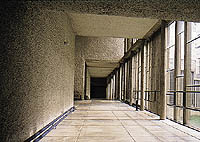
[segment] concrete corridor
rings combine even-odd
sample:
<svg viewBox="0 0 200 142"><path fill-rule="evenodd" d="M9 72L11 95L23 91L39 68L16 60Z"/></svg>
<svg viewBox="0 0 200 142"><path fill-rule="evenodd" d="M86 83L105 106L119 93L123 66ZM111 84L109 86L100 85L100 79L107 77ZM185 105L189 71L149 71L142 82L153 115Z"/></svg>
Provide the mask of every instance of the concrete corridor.
<svg viewBox="0 0 200 142"><path fill-rule="evenodd" d="M136 142L167 142L195 142L200 141L200 133L184 126L182 126L169 120L159 120L158 116L153 114L146 111L137 111L132 107L126 104L122 103L118 101L98 100L88 100L86 101L76 101L75 104L77 110L71 114L63 121L43 139L40 141L45 142Z"/></svg>

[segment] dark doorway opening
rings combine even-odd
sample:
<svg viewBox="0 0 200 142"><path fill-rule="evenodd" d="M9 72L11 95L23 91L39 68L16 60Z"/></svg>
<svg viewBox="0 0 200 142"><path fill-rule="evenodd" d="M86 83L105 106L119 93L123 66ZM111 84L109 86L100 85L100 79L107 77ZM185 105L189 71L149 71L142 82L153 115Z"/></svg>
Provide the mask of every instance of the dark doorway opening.
<svg viewBox="0 0 200 142"><path fill-rule="evenodd" d="M91 97L92 99L96 98L101 99L105 99L106 97L106 78L91 78Z"/></svg>

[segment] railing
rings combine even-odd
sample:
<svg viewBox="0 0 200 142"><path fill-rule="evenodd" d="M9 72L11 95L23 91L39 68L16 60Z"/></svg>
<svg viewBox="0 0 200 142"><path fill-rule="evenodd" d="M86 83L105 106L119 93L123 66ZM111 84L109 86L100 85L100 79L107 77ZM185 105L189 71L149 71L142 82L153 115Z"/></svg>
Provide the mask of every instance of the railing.
<svg viewBox="0 0 200 142"><path fill-rule="evenodd" d="M71 112L75 111L75 108L73 107L71 108L67 111L59 116L51 122L45 126L45 127L41 129L36 133L24 141L25 142L38 142L50 132L51 130L56 128L58 124L68 116Z"/></svg>
<svg viewBox="0 0 200 142"><path fill-rule="evenodd" d="M167 103L167 105L181 108L186 109L192 110L195 111L199 111L200 113L200 109L198 109L190 107L186 107L178 105L170 104ZM185 94L192 93L200 93L200 91L169 91L167 92L174 93L187 93ZM171 96L169 95L175 95L173 94L167 94L167 95ZM199 85L198 87L200 87ZM188 86L187 85L187 87L188 87ZM193 85L193 87L194 87L194 86Z"/></svg>
<svg viewBox="0 0 200 142"><path fill-rule="evenodd" d="M135 104L134 102L133 105L134 107L135 105L136 109L137 112L140 107L139 101L141 100L140 95L141 91L139 89L138 91L134 90L133 93L136 95L133 95L133 99L135 100Z"/></svg>
<svg viewBox="0 0 200 142"><path fill-rule="evenodd" d="M200 91L196 91L196 89L192 90L191 89L191 88L195 88L200 87L200 85L187 85L189 86L185 86L187 87L189 91L173 91L175 90L168 91L167 96L176 96L176 99L178 95L183 95L184 93L187 97L187 98L189 97L189 100L188 99L187 102L188 101L190 102L186 105L181 104L181 103L182 102L178 102L179 105L176 104L176 100L175 99L173 103L167 103L167 106L174 107L173 112L174 111L175 111L174 109L179 108L186 111L186 110L190 111L188 118L195 116L192 114L194 114L198 117L195 119L199 119L197 121L198 125L197 123L198 126L190 124L192 123L190 122L187 124L188 126L189 127L199 131L200 129L200 107L194 107L197 105L193 104L192 104L192 95L196 95L200 95ZM173 118L168 118L174 121L175 120L176 122L179 120L171 119ZM176 114L171 115L175 118L176 117L181 117L179 116L173 116ZM187 101L182 99L181 97L182 100L179 101L185 101ZM190 121L191 121L191 119L187 120ZM181 121L183 121L182 119L184 118L182 118ZM187 95L191 95L191 96L190 96ZM192 106L193 105L195 106Z"/></svg>
<svg viewBox="0 0 200 142"><path fill-rule="evenodd" d="M145 101L153 103L157 101L157 96L159 92L160 94L160 91L156 90L154 91L144 91L145 93L145 100L144 98ZM151 99L149 98L153 98L153 99L154 100L149 100ZM150 97L150 93L151 95L151 97ZM152 93L153 95L153 97L152 97Z"/></svg>
<svg viewBox="0 0 200 142"><path fill-rule="evenodd" d="M158 115L158 110L159 100L157 100L157 96L159 95L160 91L158 90L148 90L144 91L145 93L144 102L145 100L144 106L146 111L148 111L157 115Z"/></svg>

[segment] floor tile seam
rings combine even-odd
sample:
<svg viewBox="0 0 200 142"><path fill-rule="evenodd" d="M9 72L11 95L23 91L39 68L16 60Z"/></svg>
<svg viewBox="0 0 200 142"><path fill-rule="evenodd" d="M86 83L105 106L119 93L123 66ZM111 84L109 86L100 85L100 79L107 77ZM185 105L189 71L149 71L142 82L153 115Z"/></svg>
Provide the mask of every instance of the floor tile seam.
<svg viewBox="0 0 200 142"><path fill-rule="evenodd" d="M119 138L117 137L121 138L121 136L79 136L79 138L82 137L116 137ZM124 135L124 137L125 137L125 136ZM127 138L127 137L126 136L126 138Z"/></svg>
<svg viewBox="0 0 200 142"><path fill-rule="evenodd" d="M129 116L127 112L124 113L130 118L133 119L130 115Z"/></svg>
<svg viewBox="0 0 200 142"><path fill-rule="evenodd" d="M76 109L79 111L128 111L126 110L110 110L112 109L108 110L101 110L103 109L99 110L100 109L96 110L84 109ZM132 112L132 110L129 111Z"/></svg>
<svg viewBox="0 0 200 142"><path fill-rule="evenodd" d="M179 129L175 127L172 128L174 128L184 133L186 132L182 131ZM185 134L187 134L193 137L195 136L191 135L187 133ZM121 110L112 110L115 111L123 111ZM140 114L139 115L144 118L144 116ZM145 114L143 115L148 115L146 116L151 117L149 115ZM100 110L93 110L96 111L102 111ZM198 138L195 137L197 140ZM173 127L170 125L169 125L169 126ZM130 111L132 111L131 109ZM105 120L104 118L103 120ZM179 135L178 137L180 137ZM105 111L105 110L104 109L104 111ZM110 119L109 118L109 120L110 120ZM120 120L120 122L121 122L121 121ZM168 124L167 123L167 125L168 125Z"/></svg>
<svg viewBox="0 0 200 142"><path fill-rule="evenodd" d="M163 141L157 137L157 136L152 133L150 132L152 131L150 131L146 128L140 124L136 121L135 122L147 132L149 133L158 140L162 142L165 142Z"/></svg>
<svg viewBox="0 0 200 142"><path fill-rule="evenodd" d="M113 116L72 116L75 117L115 117Z"/></svg>
<svg viewBox="0 0 200 142"><path fill-rule="evenodd" d="M79 119L71 118L67 120L119 120L117 118L115 119ZM123 120L135 120L133 121L140 120L146 120L144 119L120 119ZM146 125L149 126L156 126L154 125ZM159 126L161 125L156 125Z"/></svg>
<svg viewBox="0 0 200 142"><path fill-rule="evenodd" d="M143 115L139 114L137 114L143 118L143 119L140 120L147 120L151 121L151 119L146 119ZM156 125L156 123L152 122L150 123L152 123ZM147 114L142 113L145 115ZM147 116L149 117L148 114ZM150 124L150 126L151 126L151 125Z"/></svg>
<svg viewBox="0 0 200 142"><path fill-rule="evenodd" d="M83 127L91 126L89 127L93 126L91 127L103 126L101 127L106 126L122 126L120 125L86 125Z"/></svg>
<svg viewBox="0 0 200 142"><path fill-rule="evenodd" d="M60 138L58 137L64 138L62 137L66 138L71 137L76 138L78 136L45 136L45 138L49 138L47 137L51 138L55 138L53 137Z"/></svg>
<svg viewBox="0 0 200 142"><path fill-rule="evenodd" d="M122 126L131 138L134 142L136 142L136 141L129 132L125 127L121 121L121 120L118 119L120 122ZM113 112L112 113L115 115Z"/></svg>
<svg viewBox="0 0 200 142"><path fill-rule="evenodd" d="M79 133L77 137L76 136L76 141L74 142L78 142L78 140L80 136L80 135L85 123L84 124L85 121L85 119L79 131Z"/></svg>
<svg viewBox="0 0 200 142"><path fill-rule="evenodd" d="M164 123L169 126L175 129L188 135L198 140L200 140L200 138L197 137L184 131L180 130L180 129L175 127L172 125L170 125L164 122L161 123ZM177 136L184 140L186 140L182 138L182 136L175 135ZM168 130L168 132L169 132L169 131Z"/></svg>
<svg viewBox="0 0 200 142"><path fill-rule="evenodd" d="M172 126L166 123L161 121L161 123L163 123L167 124L167 125L172 127L173 128L176 128L174 127L173 127ZM175 134L176 137L180 137L182 140L186 140L182 138L182 137ZM176 130L178 130L182 132L184 132L178 129ZM149 115L145 114L146 115L150 117ZM171 132L167 130L167 131L171 133ZM199 141L200 139L199 140L196 136L195 139L196 137ZM145 117L143 116L142 116L143 118ZM188 134L187 132L186 134ZM190 136L192 136L191 134ZM140 115L140 114L139 113L139 115ZM152 123L153 123L153 122L152 121ZM151 125L150 124L150 126L151 126ZM162 126L161 125L161 127L162 127ZM146 129L146 128L145 127L145 129ZM150 131L150 133L151 133L151 132Z"/></svg>
<svg viewBox="0 0 200 142"><path fill-rule="evenodd" d="M119 120L117 118L115 119L68 119L71 120ZM125 120L131 120L129 119L122 119Z"/></svg>

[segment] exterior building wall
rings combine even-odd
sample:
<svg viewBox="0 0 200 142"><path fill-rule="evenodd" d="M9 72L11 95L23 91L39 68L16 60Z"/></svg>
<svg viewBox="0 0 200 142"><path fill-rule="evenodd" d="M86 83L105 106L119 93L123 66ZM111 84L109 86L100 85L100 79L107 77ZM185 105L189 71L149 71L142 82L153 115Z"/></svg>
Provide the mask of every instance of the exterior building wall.
<svg viewBox="0 0 200 142"><path fill-rule="evenodd" d="M76 55L75 62L75 88L74 92L76 97L77 95L80 99L80 96L85 93L84 92L85 72L85 61L88 60L109 61L113 62L117 62L123 57L124 53L124 49L123 43L124 45L124 39L122 38L118 38L98 37L88 37L76 36L76 40L75 41L76 45L75 50L75 57Z"/></svg>
<svg viewBox="0 0 200 142"><path fill-rule="evenodd" d="M0 111L1 124L0 135L0 140L6 142L11 141L20 142L25 140L65 111L73 106L74 76L74 61L75 39L72 29L66 14L62 12L41 9L34 6L34 8L30 5L20 4L17 2L13 2L5 5L1 12L1 23L3 36L1 36L2 41L1 42L0 59L1 71L0 76L1 80Z"/></svg>

